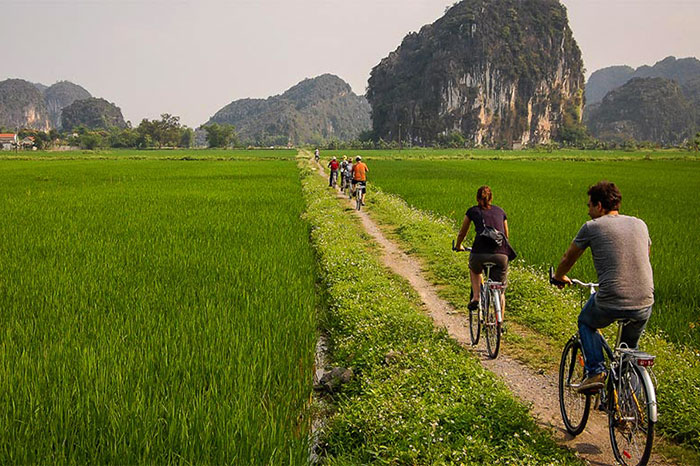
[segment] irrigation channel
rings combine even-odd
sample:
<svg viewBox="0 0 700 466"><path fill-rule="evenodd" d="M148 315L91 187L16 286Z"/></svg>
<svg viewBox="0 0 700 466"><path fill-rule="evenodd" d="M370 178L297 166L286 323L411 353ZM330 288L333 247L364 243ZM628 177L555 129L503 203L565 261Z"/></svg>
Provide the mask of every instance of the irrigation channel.
<svg viewBox="0 0 700 466"><path fill-rule="evenodd" d="M607 417L604 413L592 410L585 431L576 437L570 436L564 428L559 408L557 379L555 374L540 374L507 355L508 348L503 346L497 359L490 359L484 348L472 348L470 339L468 317L460 313L450 304L438 296L437 288L426 279L420 262L406 253L394 242L388 238L366 210L354 211L365 231L370 235L382 251L381 262L394 273L406 279L420 296L425 311L433 320L436 326L445 328L450 336L464 347L478 355L483 366L501 378L517 398L531 407L531 411L538 424L552 432L555 441L577 452L584 460L593 465L616 465L609 439ZM653 452L649 464L658 465L671 465L675 464ZM341 193L337 193L338 199L343 203L354 208L354 202ZM320 176L328 179L322 164L318 164ZM509 325L509 331L518 331L515 325Z"/></svg>

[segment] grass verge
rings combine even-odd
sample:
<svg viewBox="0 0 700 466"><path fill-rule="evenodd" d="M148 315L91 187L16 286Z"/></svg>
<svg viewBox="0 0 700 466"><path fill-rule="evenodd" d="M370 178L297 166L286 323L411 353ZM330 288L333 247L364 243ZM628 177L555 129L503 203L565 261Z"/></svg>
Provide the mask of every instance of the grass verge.
<svg viewBox="0 0 700 466"><path fill-rule="evenodd" d="M465 309L469 293L467 256L453 253L450 248L451 239L456 237L456 232L450 220L412 208L396 196L373 189L368 199L372 207L372 213L378 221L394 226L393 230L408 251L421 257L433 281L440 287L442 295L458 308ZM659 430L665 435L700 452L700 355L688 348L670 343L659 333L645 335L641 343L643 349L658 356L654 371L657 378L657 393L660 409ZM519 263L510 268L508 293L507 318L526 326L546 338L545 346L561 348L576 329L576 318L580 309L578 293L574 291L558 292L549 285L545 272ZM538 364L554 369L559 360L559 351L549 356L542 357ZM508 342L517 343L514 338L509 338Z"/></svg>
<svg viewBox="0 0 700 466"><path fill-rule="evenodd" d="M503 464L569 464L580 462L573 453L557 445L546 432L538 428L525 406L514 399L503 383L481 366L477 360L441 331L435 331L432 321L419 310L410 289L388 272L367 249L356 221L330 193L324 180L312 172L302 161L303 188L307 203L306 217L312 227L312 241L317 251L320 273L328 291L328 314L324 320L334 365L354 368L355 377L336 398L336 408L323 429L320 446L324 460L329 464L363 464L370 463L407 464L482 464L488 462Z"/></svg>

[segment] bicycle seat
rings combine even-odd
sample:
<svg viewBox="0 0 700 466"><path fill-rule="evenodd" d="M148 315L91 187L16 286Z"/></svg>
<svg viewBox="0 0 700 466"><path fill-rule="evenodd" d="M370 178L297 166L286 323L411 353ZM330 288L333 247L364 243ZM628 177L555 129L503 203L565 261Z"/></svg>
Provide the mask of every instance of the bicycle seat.
<svg viewBox="0 0 700 466"><path fill-rule="evenodd" d="M491 262L485 262L484 261L483 266L489 268L494 267L498 264Z"/></svg>

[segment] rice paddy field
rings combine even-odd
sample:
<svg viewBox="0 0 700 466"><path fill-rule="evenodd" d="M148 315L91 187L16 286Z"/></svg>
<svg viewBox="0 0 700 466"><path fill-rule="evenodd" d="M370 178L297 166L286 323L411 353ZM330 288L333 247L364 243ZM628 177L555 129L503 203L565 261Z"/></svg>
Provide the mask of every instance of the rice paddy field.
<svg viewBox="0 0 700 466"><path fill-rule="evenodd" d="M309 226L300 218L305 207L295 161L197 162L119 159L115 160L0 160L0 353L0 464L172 464L302 464L308 460L309 405L316 331L315 258L309 242Z"/></svg>
<svg viewBox="0 0 700 466"><path fill-rule="evenodd" d="M297 154L296 149L159 149L144 150L128 149L105 149L103 150L37 151L22 151L18 152L6 151L0 151L0 160L42 160L46 159L57 160L82 160L93 159L97 160L114 159L132 159L139 160L150 159L173 160L293 160Z"/></svg>
<svg viewBox="0 0 700 466"><path fill-rule="evenodd" d="M468 207L475 204L475 194L478 187L484 184L490 185L494 192L494 203L503 207L507 212L513 245L525 263L542 267L543 272L550 265L556 265L580 227L587 219L587 187L602 179L614 181L619 185L623 194L622 213L640 217L647 223L653 241L651 258L654 270L657 302L650 324L651 329L662 332L673 341L700 349L700 265L696 259L700 244L700 197L700 161L690 153L676 152L671 158L641 154L627 159L607 160L612 154L602 153L567 155L566 160L522 159L516 152L515 158L454 160L423 160L410 154L399 160L395 154L363 153L371 170L369 181L385 191L398 195L417 208L433 212L450 219L457 229ZM589 252L578 263L569 275L594 280L595 274Z"/></svg>

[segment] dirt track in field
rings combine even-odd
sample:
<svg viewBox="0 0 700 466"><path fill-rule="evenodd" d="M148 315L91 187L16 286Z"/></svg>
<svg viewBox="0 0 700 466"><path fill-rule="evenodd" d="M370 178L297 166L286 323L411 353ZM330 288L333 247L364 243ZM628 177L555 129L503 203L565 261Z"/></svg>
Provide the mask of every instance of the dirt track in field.
<svg viewBox="0 0 700 466"><path fill-rule="evenodd" d="M606 415L592 408L590 417L584 432L576 437L570 436L565 430L559 409L557 380L555 375L538 373L512 358L508 357L507 348L502 346L497 359L489 359L482 339L477 347L471 347L468 318L459 312L450 304L438 296L437 288L426 280L419 260L407 254L395 243L387 238L367 212L354 210L355 203L342 194L337 192L337 197L348 207L353 209L366 231L380 247L382 252L381 261L391 271L407 280L421 298L424 310L433 320L436 326L445 328L450 336L466 348L477 353L483 366L498 376L509 388L516 397L531 407L531 412L540 426L549 430L557 442L572 449L591 465L617 465L610 444ZM658 465L670 465L674 463L652 453L652 457L649 464ZM329 180L321 164L319 174Z"/></svg>

